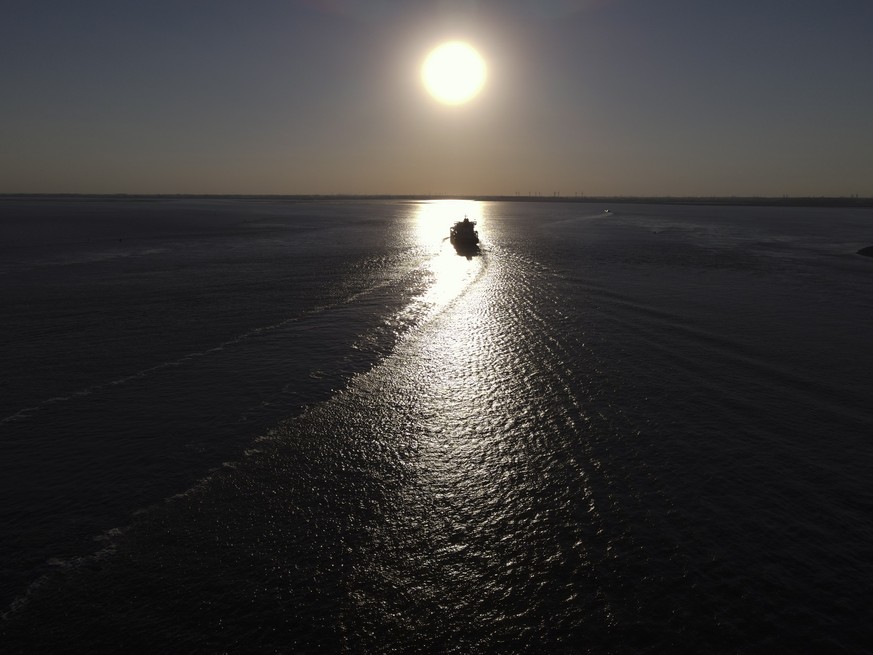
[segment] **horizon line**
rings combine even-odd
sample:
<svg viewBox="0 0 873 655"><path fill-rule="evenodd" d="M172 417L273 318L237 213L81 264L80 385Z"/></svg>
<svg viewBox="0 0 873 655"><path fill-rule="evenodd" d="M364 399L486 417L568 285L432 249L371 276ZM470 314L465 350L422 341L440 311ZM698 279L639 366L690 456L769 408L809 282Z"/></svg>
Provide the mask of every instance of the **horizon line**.
<svg viewBox="0 0 873 655"><path fill-rule="evenodd" d="M695 196L691 195L677 196L670 195L656 196L632 195L576 195L572 196L556 195L448 194L389 194L333 193L329 194L229 193L225 194L207 193L136 193L20 192L16 193L0 193L0 199L42 198L47 199L102 198L108 199L149 198L259 199L330 200L461 200L513 202L623 202L641 204L649 203L656 204L750 204L787 205L791 204L849 206L873 206L873 196L827 196L823 195L811 196L797 195L766 196L758 195Z"/></svg>

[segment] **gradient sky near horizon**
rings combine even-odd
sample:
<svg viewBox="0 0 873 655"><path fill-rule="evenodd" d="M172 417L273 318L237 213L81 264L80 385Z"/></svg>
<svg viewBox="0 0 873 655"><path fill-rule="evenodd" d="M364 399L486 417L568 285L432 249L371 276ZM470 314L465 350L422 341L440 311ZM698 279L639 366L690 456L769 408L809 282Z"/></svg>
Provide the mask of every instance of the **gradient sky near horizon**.
<svg viewBox="0 0 873 655"><path fill-rule="evenodd" d="M248 0L32 0L6 3L0 19L0 193L454 194L670 195L873 196L873 6L872 0L274 0ZM453 107L438 104L423 89L418 69L432 47L454 38L476 46L488 64L487 86L471 103Z"/></svg>

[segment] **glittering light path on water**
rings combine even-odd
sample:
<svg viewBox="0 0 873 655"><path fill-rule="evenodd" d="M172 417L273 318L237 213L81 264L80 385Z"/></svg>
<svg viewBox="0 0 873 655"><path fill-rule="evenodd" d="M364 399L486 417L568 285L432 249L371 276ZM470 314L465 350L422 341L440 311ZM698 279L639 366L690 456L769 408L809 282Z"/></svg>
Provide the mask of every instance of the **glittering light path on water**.
<svg viewBox="0 0 873 655"><path fill-rule="evenodd" d="M586 459L584 443L577 453L561 452L554 436L573 431L584 441L586 417L577 405L565 371L561 371L560 346L536 332L539 317L521 275L496 258L487 262L488 274L433 324L412 339L374 376L361 382L360 393L381 391L386 423L373 437L398 454L393 468L404 481L385 495L380 520L369 527L362 557L353 568L351 583L357 637L363 647L376 647L387 640L400 648L418 643L427 648L485 648L497 635L509 645L530 647L549 635L545 624L608 625L610 607L598 598L591 560L603 560L606 544L597 535L602 527L597 504L589 484L597 462ZM580 588L581 577L589 583Z"/></svg>

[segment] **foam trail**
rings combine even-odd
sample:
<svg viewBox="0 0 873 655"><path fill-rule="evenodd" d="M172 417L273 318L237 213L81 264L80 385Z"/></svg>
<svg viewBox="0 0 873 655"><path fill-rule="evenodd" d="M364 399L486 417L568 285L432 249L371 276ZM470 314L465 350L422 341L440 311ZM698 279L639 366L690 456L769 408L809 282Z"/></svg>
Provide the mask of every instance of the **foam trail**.
<svg viewBox="0 0 873 655"><path fill-rule="evenodd" d="M179 358L152 366L107 382L100 383L83 388L65 395L52 397L0 419L0 425L30 418L37 412L51 406L93 394L102 390L141 379L169 368L176 367L223 350L228 347L244 342L249 339L280 329L309 317L353 302L363 295L387 286L390 282L384 282L353 294L341 301L316 307L297 316L287 318L271 325L258 327L223 342L211 348L186 354Z"/></svg>

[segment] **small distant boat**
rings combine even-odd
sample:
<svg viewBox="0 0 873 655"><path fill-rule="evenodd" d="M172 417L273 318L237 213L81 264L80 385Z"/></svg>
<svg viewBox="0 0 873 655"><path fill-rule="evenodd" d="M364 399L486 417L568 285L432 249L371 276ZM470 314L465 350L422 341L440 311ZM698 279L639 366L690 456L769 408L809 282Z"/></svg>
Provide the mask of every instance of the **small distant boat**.
<svg viewBox="0 0 873 655"><path fill-rule="evenodd" d="M450 240L457 250L477 250L479 242L478 232L475 229L476 222L470 220L465 216L463 221L456 222L450 229Z"/></svg>

